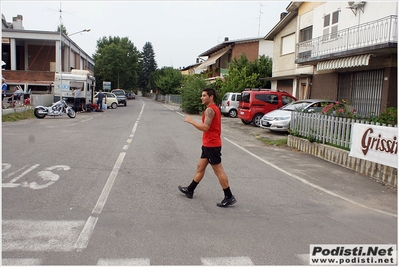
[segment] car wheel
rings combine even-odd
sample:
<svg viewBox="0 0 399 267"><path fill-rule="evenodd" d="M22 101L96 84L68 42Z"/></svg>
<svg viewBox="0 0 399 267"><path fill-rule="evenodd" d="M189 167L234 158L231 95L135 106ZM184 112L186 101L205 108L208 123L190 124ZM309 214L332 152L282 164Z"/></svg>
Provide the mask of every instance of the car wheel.
<svg viewBox="0 0 399 267"><path fill-rule="evenodd" d="M237 117L237 111L235 109L231 109L229 112L229 116L233 118Z"/></svg>
<svg viewBox="0 0 399 267"><path fill-rule="evenodd" d="M113 102L111 105L112 110L113 109L116 109L117 107L117 103Z"/></svg>
<svg viewBox="0 0 399 267"><path fill-rule="evenodd" d="M253 117L252 124L255 126L260 127L260 122L263 116L263 114L257 114Z"/></svg>
<svg viewBox="0 0 399 267"><path fill-rule="evenodd" d="M242 120L244 119L240 120L246 125L249 125L251 122L252 121Z"/></svg>

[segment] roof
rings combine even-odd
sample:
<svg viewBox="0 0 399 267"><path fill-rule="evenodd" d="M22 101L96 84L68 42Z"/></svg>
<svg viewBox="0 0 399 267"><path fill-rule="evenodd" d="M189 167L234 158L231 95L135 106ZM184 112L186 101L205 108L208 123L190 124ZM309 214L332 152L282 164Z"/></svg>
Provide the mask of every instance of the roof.
<svg viewBox="0 0 399 267"><path fill-rule="evenodd" d="M232 44L241 43L246 43L259 41L263 39L262 37L251 37L253 38L240 39L232 40L228 40L221 43L215 46L200 54L199 57L208 56L208 57L212 54Z"/></svg>
<svg viewBox="0 0 399 267"><path fill-rule="evenodd" d="M303 2L291 2L287 8L286 10L289 12L285 17L278 22L264 38L265 40L269 40L273 41L276 35L284 28L285 28L290 21L297 16L298 12L298 9Z"/></svg>

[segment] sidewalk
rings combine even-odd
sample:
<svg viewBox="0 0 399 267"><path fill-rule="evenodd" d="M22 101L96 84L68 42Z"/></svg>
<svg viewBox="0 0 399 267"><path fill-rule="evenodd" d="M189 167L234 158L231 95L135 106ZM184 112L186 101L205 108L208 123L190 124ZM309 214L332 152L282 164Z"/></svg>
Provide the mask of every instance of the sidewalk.
<svg viewBox="0 0 399 267"><path fill-rule="evenodd" d="M19 107L11 108L11 107L4 109L2 109L2 115L5 115L13 113L22 112L26 111L30 109L31 109L35 108L31 106L17 106Z"/></svg>

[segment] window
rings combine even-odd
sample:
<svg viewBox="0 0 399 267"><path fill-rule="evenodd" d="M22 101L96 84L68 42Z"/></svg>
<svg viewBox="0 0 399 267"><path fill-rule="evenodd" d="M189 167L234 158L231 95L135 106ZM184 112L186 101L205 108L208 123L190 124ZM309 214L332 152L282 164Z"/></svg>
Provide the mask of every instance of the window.
<svg viewBox="0 0 399 267"><path fill-rule="evenodd" d="M312 33L313 27L311 26L306 28L305 28L301 30L300 31L300 39L299 41L301 42L309 40L313 39L312 38Z"/></svg>
<svg viewBox="0 0 399 267"><path fill-rule="evenodd" d="M290 53L294 53L295 51L295 34L293 34L283 37L282 38L281 51L281 55L289 54Z"/></svg>
<svg viewBox="0 0 399 267"><path fill-rule="evenodd" d="M324 19L324 27L328 27L330 24L330 14L329 14L325 16Z"/></svg>
<svg viewBox="0 0 399 267"><path fill-rule="evenodd" d="M289 104L290 103L296 100L288 96L284 96L283 94L282 98L282 101L283 105Z"/></svg>
<svg viewBox="0 0 399 267"><path fill-rule="evenodd" d="M341 11L336 11L331 14L333 15L329 14L324 16L324 24L323 22L324 27L323 32L323 36L322 40L325 41L332 39L334 39L338 37L337 32L338 32L339 12Z"/></svg>

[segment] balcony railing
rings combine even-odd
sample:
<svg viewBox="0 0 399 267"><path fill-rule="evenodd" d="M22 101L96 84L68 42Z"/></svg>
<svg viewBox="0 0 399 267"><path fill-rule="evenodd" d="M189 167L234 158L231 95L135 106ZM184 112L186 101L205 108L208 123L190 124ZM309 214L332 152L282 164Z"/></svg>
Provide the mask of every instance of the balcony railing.
<svg viewBox="0 0 399 267"><path fill-rule="evenodd" d="M397 43L398 36L397 19L397 15L392 15L382 19L366 23L350 28L325 35L309 40L302 42L296 44L296 63L304 63L316 60L322 59L327 56L336 53L344 53L352 50L361 49L392 43Z"/></svg>

